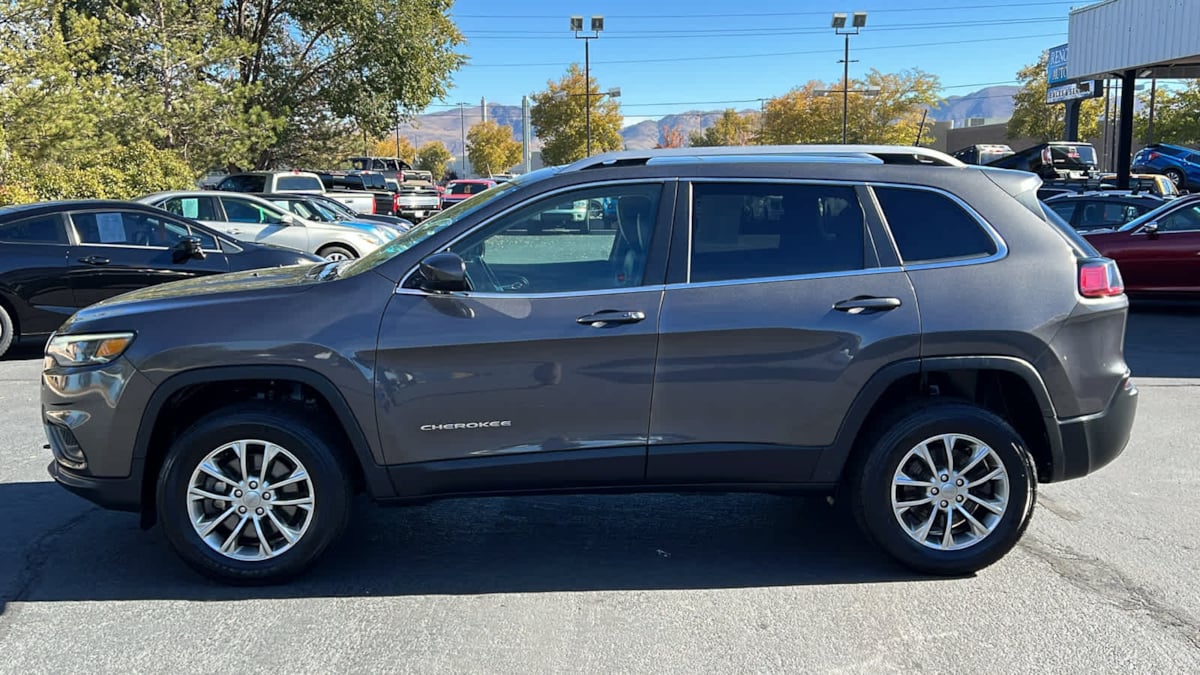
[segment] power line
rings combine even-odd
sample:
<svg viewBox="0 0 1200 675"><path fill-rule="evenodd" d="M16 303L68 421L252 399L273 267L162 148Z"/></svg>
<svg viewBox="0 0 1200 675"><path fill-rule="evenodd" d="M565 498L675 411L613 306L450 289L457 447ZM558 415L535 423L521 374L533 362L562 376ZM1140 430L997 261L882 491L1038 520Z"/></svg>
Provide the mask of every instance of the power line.
<svg viewBox="0 0 1200 675"><path fill-rule="evenodd" d="M1046 0L1048 1L969 5L950 7L945 5L920 7L867 9L862 11L870 13L898 13L958 11L963 10L1018 8L1077 5L1081 0ZM827 11L807 11L805 12L760 12L689 14L655 14L605 15L610 19L678 19L807 16L827 16L831 13ZM536 19L563 19L563 14L549 15L524 15L452 14L452 18L511 19L515 20Z"/></svg>
<svg viewBox="0 0 1200 675"><path fill-rule="evenodd" d="M841 53L837 49L795 51L749 54L648 59L615 60L599 62L595 65L609 65L683 62L767 58L790 56ZM1009 40L1020 40L1040 38L1060 38L1065 36L1063 32L1058 33L995 37L980 39L953 41L943 41L857 48L855 52L909 48L967 44L986 43ZM538 67L562 67L569 64L561 62L540 62L542 63L486 64L472 64L471 68Z"/></svg>

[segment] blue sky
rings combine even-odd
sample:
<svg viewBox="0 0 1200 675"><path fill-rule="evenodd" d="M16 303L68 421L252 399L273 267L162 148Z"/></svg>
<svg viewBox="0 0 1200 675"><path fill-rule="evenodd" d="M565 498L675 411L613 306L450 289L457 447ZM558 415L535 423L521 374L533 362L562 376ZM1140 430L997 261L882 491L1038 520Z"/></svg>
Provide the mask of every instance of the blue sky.
<svg viewBox="0 0 1200 675"><path fill-rule="evenodd" d="M1066 42L1069 10L1087 0L821 0L757 0L745 3L711 0L617 0L506 2L491 0L457 0L451 14L468 41L463 50L471 59L454 77L452 92L428 111L442 110L459 101L477 105L483 96L493 103L519 104L522 96L545 88L547 80L560 77L571 62L583 62L584 45L569 30L569 15L604 15L606 26L600 38L591 42L591 72L601 88L621 87L622 110L628 121L690 110L758 107L757 99L776 96L811 79L840 80L843 40L829 27L832 12L868 11L867 26L851 42L851 77L876 67L885 73L915 66L940 76L945 95L966 94L990 84L1011 84L1019 68L1036 60L1043 49Z"/></svg>

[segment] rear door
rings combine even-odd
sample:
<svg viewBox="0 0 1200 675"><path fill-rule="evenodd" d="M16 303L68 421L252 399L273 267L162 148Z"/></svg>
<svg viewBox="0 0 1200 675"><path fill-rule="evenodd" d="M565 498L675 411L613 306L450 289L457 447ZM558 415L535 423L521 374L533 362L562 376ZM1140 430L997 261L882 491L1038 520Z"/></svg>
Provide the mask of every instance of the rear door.
<svg viewBox="0 0 1200 675"><path fill-rule="evenodd" d="M668 284L663 303L658 360L655 373L647 478L650 483L791 483L812 480L822 449L833 444L844 417L868 378L889 362L918 357L920 325L913 287L893 258L880 258L873 243L880 237L878 214L865 206L866 187L844 184L782 181L696 181L682 188Z"/></svg>
<svg viewBox="0 0 1200 675"><path fill-rule="evenodd" d="M216 239L207 233L192 229L185 223L168 217L121 209L102 209L70 212L73 240L67 274L76 307L84 307L125 292L162 283L229 271L228 262ZM205 259L176 260L171 248L184 236L199 236Z"/></svg>
<svg viewBox="0 0 1200 675"><path fill-rule="evenodd" d="M44 334L55 330L74 310L73 297L65 275L69 243L63 217L59 212L22 218L0 224L0 296L15 313L14 318L22 335Z"/></svg>

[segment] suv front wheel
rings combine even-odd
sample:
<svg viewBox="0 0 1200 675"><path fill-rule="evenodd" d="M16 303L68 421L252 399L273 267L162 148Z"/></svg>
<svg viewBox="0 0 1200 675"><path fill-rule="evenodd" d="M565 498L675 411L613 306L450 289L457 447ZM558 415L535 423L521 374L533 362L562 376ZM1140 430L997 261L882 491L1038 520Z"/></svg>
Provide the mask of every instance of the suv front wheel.
<svg viewBox="0 0 1200 675"><path fill-rule="evenodd" d="M1008 423L991 412L968 404L942 403L917 407L881 425L882 432L867 442L862 462L851 476L851 503L860 526L880 547L907 566L920 572L943 575L971 574L995 562L1013 548L1030 521L1036 494L1036 474L1021 437Z"/></svg>
<svg viewBox="0 0 1200 675"><path fill-rule="evenodd" d="M190 566L209 576L232 583L270 583L284 581L306 569L345 528L353 489L332 444L327 441L320 428L290 409L260 405L244 405L215 411L193 424L173 443L158 479L157 500L161 523L169 542Z"/></svg>

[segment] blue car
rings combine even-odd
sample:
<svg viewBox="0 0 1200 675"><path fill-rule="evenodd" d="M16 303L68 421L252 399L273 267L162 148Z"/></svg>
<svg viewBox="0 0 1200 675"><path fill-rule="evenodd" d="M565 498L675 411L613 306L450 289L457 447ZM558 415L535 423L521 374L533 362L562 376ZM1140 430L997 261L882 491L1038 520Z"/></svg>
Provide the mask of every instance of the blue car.
<svg viewBox="0 0 1200 675"><path fill-rule="evenodd" d="M1158 173L1168 177L1181 189L1200 190L1200 152L1186 147L1167 144L1151 144L1140 150L1135 156L1132 163L1132 171L1136 173Z"/></svg>

